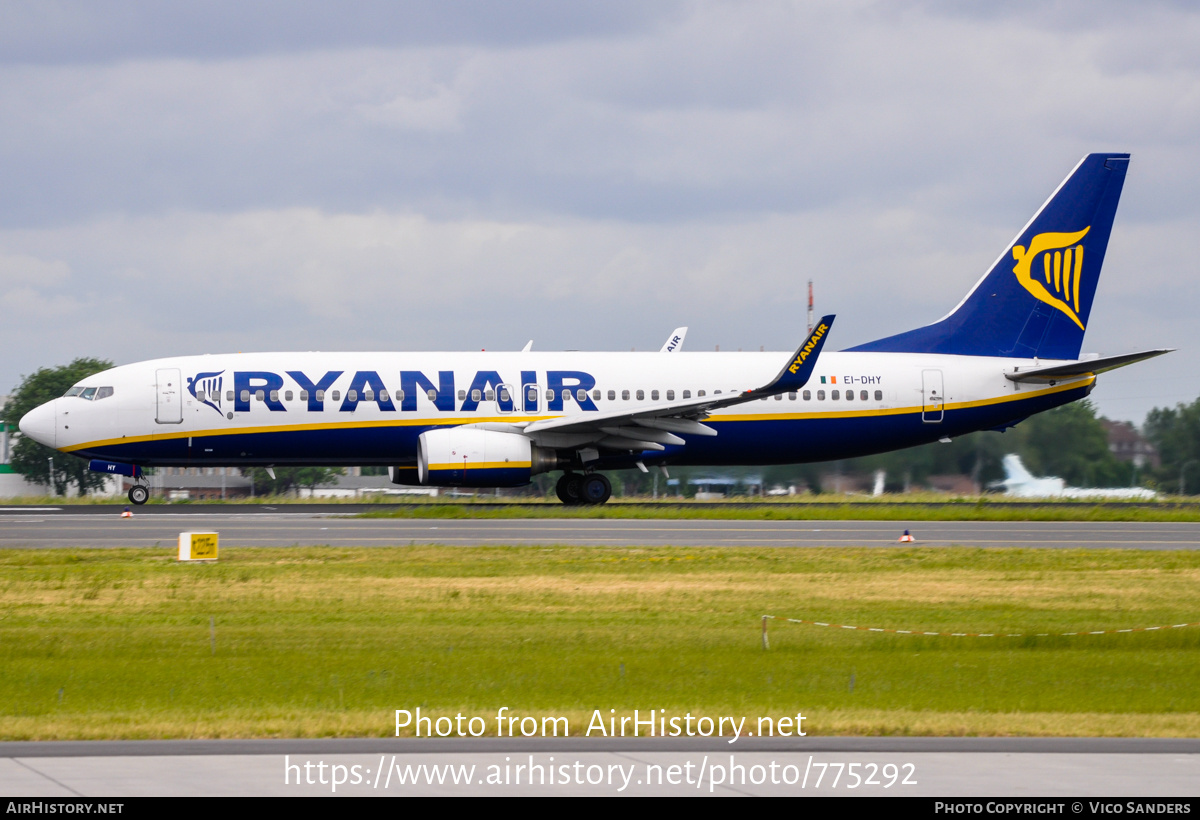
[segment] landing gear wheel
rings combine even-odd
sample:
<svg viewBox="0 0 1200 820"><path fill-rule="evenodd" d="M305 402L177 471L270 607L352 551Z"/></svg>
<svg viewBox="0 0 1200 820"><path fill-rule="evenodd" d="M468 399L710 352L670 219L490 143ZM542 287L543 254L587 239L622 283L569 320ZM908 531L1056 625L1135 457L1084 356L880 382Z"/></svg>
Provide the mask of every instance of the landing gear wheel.
<svg viewBox="0 0 1200 820"><path fill-rule="evenodd" d="M582 484L582 496L584 503L595 505L601 505L607 502L611 496L612 490L610 482L603 474L594 473L584 477Z"/></svg>
<svg viewBox="0 0 1200 820"><path fill-rule="evenodd" d="M566 505L572 506L586 503L583 496L583 476L573 473L565 473L556 483L556 493L559 499Z"/></svg>
<svg viewBox="0 0 1200 820"><path fill-rule="evenodd" d="M135 505L142 505L147 502L149 495L149 491L147 487L140 485L135 485L129 490L128 495L129 500Z"/></svg>

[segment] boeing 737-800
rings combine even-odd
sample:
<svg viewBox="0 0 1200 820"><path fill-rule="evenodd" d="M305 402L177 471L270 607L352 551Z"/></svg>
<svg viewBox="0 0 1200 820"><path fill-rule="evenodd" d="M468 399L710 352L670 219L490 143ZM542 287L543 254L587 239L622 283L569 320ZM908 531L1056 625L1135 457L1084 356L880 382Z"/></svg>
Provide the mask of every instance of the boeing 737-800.
<svg viewBox="0 0 1200 820"><path fill-rule="evenodd" d="M839 352L821 353L834 319L824 316L794 353L680 353L684 327L658 353L502 352L454 353L276 353L188 356L123 365L89 377L19 421L23 434L66 453L90 459L92 469L138 478L129 498L143 504L148 496L142 466L387 465L394 483L454 487L521 486L540 473L562 470L556 491L564 503L605 503L612 492L603 470L691 465L782 464L846 458L923 444L981 430L1003 430L1031 415L1088 396L1101 372L1167 352L1159 350L1080 360L1080 351L1129 159L1127 154L1092 154L1083 158L957 307L936 323Z"/></svg>

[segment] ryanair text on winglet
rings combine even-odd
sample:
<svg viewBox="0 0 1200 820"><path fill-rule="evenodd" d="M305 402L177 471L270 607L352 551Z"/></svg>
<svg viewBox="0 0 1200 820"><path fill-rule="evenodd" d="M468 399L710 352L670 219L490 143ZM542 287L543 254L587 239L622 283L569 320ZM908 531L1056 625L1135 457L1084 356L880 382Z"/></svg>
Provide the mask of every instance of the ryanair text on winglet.
<svg viewBox="0 0 1200 820"><path fill-rule="evenodd" d="M796 374L799 368L804 362L828 329L826 323L821 323L813 332L808 341L802 348L788 369L789 373Z"/></svg>

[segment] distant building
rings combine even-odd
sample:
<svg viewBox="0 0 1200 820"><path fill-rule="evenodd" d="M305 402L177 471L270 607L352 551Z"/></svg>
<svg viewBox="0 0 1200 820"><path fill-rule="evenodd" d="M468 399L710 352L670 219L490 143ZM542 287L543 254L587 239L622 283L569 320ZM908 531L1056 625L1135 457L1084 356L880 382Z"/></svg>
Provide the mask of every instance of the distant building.
<svg viewBox="0 0 1200 820"><path fill-rule="evenodd" d="M49 491L47 487L27 481L22 475L15 473L11 466L12 449L20 434L15 425L0 423L0 498L46 495ZM4 407L10 398L8 395L0 395L0 408Z"/></svg>
<svg viewBox="0 0 1200 820"><path fill-rule="evenodd" d="M758 475L737 476L729 475L707 475L688 479L688 484L694 488L694 497L698 500L711 500L727 497L743 495L757 496L762 494L762 477Z"/></svg>
<svg viewBox="0 0 1200 820"><path fill-rule="evenodd" d="M840 462L835 462L832 469L825 469L820 472L818 478L819 486L823 492L838 494L868 494L872 492L874 487L874 474L869 472L845 472Z"/></svg>
<svg viewBox="0 0 1200 820"><path fill-rule="evenodd" d="M246 498L251 496L252 483L250 478L242 475L240 469L229 467L167 467L156 469L153 474L147 477L153 496L175 501L194 500L212 500ZM125 479L122 490L127 490L133 483L131 479Z"/></svg>
<svg viewBox="0 0 1200 820"><path fill-rule="evenodd" d="M345 474L336 476L332 484L317 487L313 489L306 487L296 487L296 495L301 498L367 498L383 496L428 496L435 497L439 495L439 487L400 486L391 483L388 475L376 476L361 476L361 468L354 467L345 469Z"/></svg>
<svg viewBox="0 0 1200 820"><path fill-rule="evenodd" d="M931 490L938 492L961 496L972 496L977 495L981 492L980 485L969 476L964 474L942 474L928 476L926 481Z"/></svg>
<svg viewBox="0 0 1200 820"><path fill-rule="evenodd" d="M1161 465L1161 459L1153 445L1141 435L1133 424L1127 421L1111 421L1107 419L1101 419L1101 423L1106 432L1109 450L1118 460L1133 464L1140 469L1148 465L1156 468Z"/></svg>
<svg viewBox="0 0 1200 820"><path fill-rule="evenodd" d="M47 493L47 488L42 485L27 482L23 476L14 472L10 463L15 436L19 435L14 427L6 424L0 424L0 497L6 498L43 495ZM0 407L7 400L7 396L0 396Z"/></svg>

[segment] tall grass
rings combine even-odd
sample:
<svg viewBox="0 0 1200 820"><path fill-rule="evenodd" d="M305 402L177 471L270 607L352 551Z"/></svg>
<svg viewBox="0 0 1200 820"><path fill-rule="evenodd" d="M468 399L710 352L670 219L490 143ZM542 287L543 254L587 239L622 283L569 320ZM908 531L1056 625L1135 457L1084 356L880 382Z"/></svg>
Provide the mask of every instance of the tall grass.
<svg viewBox="0 0 1200 820"><path fill-rule="evenodd" d="M963 639L883 634L772 624L770 651L760 648L761 614L933 631L1068 632L1200 621L1200 553L1119 550L789 549L504 547L458 548L418 546L389 549L235 549L211 565L179 564L161 550L0 550L0 738L50 738L386 735L394 732L394 710L421 707L427 715L484 715L492 733L500 706L524 716L565 715L578 735L594 711L666 709L668 714L770 716L805 714L809 733L1187 735L1200 734L1200 629L1077 637Z"/></svg>

